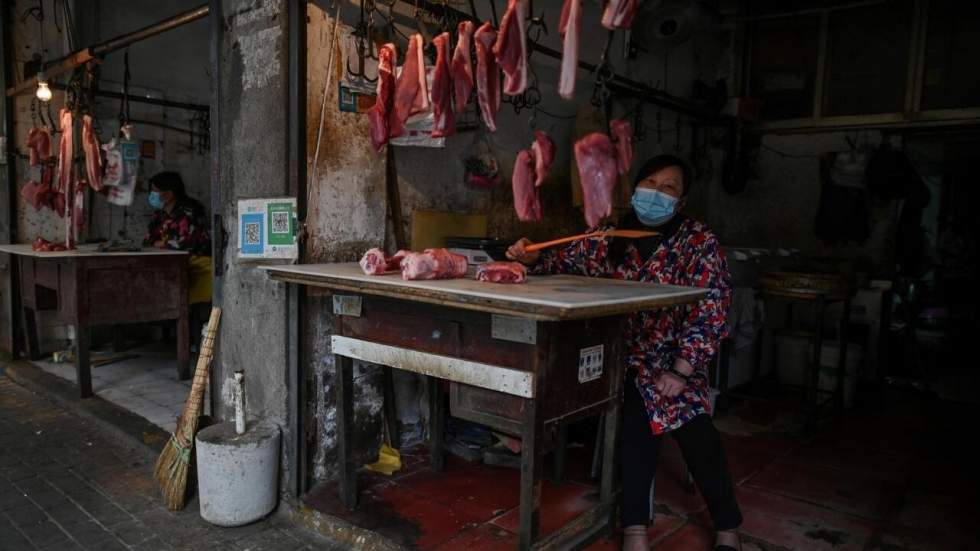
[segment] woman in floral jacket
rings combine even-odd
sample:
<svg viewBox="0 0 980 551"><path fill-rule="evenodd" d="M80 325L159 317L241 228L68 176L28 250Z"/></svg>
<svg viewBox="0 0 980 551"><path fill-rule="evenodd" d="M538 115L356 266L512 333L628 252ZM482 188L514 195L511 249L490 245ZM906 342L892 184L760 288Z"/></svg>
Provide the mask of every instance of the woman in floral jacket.
<svg viewBox="0 0 980 551"><path fill-rule="evenodd" d="M702 223L680 214L692 181L688 166L675 156L663 155L650 159L638 172L631 211L618 227L657 229L657 237L635 240L595 238L579 241L565 248L536 254L524 250L532 242L523 238L508 249L508 257L532 265L532 273L559 273L708 288L708 295L697 304L638 313L629 318L626 335L628 358L621 439L621 461L623 484L621 511L625 550L649 549L645 530L651 518L650 491L664 434L670 433L677 439L685 460L706 501L718 534L716 549L726 551L740 549L736 530L742 521L719 435L711 420L708 381L708 365L724 333L731 288L727 262L714 234Z"/></svg>

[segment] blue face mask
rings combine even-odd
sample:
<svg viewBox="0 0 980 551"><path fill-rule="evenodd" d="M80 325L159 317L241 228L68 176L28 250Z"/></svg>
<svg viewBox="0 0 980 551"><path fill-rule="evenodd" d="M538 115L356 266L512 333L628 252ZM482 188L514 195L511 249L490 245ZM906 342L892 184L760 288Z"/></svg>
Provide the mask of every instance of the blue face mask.
<svg viewBox="0 0 980 551"><path fill-rule="evenodd" d="M163 209L165 205L159 192L155 191L151 191L148 196L148 202L151 207L158 210Z"/></svg>
<svg viewBox="0 0 980 551"><path fill-rule="evenodd" d="M659 226L669 221L674 216L678 199L661 191L647 188L637 188L632 196L631 203L638 218L643 224L650 226Z"/></svg>

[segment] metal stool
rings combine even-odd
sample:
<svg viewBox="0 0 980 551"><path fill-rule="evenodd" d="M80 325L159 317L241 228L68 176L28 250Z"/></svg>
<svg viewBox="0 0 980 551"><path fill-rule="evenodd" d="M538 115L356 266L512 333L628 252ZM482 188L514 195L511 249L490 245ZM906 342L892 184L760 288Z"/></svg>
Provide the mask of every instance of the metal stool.
<svg viewBox="0 0 980 551"><path fill-rule="evenodd" d="M792 327L792 309L797 304L808 304L815 312L815 328L811 331L796 330L796 334L811 337L813 344L812 358L807 368L804 380L807 401L810 407L805 426L807 431L812 431L816 426L821 408L832 402L838 412L843 409L844 384L847 347L846 337L853 286L843 277L837 274L798 272L767 272L761 276L758 296L767 310L777 303L784 303L787 308L789 323ZM819 388L820 359L824 338L823 330L827 307L831 302L843 302L843 311L839 323L840 344L838 354L836 388L832 391L824 391ZM768 344L775 353L774 329L769 323L772 318L768 313L763 317L766 321L759 343L760 348ZM761 354L757 354L753 378L753 386L757 391L761 364ZM831 397L821 402L820 395L830 393Z"/></svg>

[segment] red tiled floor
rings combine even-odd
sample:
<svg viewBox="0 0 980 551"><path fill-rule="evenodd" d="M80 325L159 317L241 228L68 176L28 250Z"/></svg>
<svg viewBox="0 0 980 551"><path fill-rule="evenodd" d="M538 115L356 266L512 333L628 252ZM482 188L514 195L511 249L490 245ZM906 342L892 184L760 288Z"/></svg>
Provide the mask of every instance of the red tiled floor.
<svg viewBox="0 0 980 551"><path fill-rule="evenodd" d="M648 541L654 546L671 535L687 521L676 516L668 515L658 515L655 520L654 524L647 529ZM607 540L601 538L586 548L586 551L619 551L621 532L617 531L615 537Z"/></svg>
<svg viewBox="0 0 980 551"><path fill-rule="evenodd" d="M801 445L783 458L786 462L804 465L818 465L847 471L901 485L906 482L911 471L912 460L909 456L881 450L856 448L851 445L827 440L820 440Z"/></svg>
<svg viewBox="0 0 980 551"><path fill-rule="evenodd" d="M876 523L792 499L749 488L738 488L737 493L744 520L741 532L745 535L753 537L786 549L826 550L843 551L863 549L876 528ZM710 523L710 519L705 512L703 522Z"/></svg>
<svg viewBox="0 0 980 551"><path fill-rule="evenodd" d="M765 469L747 482L746 486L755 487L823 506L834 510L859 516L867 519L880 520L897 504L901 496L902 488L894 484L851 471L834 469L817 465L802 465L780 460Z"/></svg>
<svg viewBox="0 0 980 551"><path fill-rule="evenodd" d="M539 511L540 523L540 535L546 535L551 533L598 503L598 489L573 483L555 485L545 482L543 486L542 501ZM494 524L511 532L517 533L519 525L519 509L515 508L493 521Z"/></svg>
<svg viewBox="0 0 980 551"><path fill-rule="evenodd" d="M397 480L397 484L429 499L463 511L480 522L488 521L506 511L518 506L520 474L518 470L467 463L460 459L450 456L447 460L445 470L437 474L427 469Z"/></svg>
<svg viewBox="0 0 980 551"><path fill-rule="evenodd" d="M492 524L488 523L466 531L437 547L437 551L501 551L514 549L517 545L517 539L516 535Z"/></svg>
<svg viewBox="0 0 980 551"><path fill-rule="evenodd" d="M445 505L423 497L395 483L385 487L376 487L371 490L374 496L400 518L414 526L418 531L413 543L418 549L432 549L454 537L466 529L479 524L479 519L468 514L465 510Z"/></svg>

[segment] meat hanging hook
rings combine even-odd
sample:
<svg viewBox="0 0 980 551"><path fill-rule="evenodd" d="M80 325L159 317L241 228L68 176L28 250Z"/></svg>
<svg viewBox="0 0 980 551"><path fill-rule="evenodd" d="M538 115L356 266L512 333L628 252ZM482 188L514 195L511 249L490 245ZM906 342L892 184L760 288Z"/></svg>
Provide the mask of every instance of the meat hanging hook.
<svg viewBox="0 0 980 551"><path fill-rule="evenodd" d="M366 75L365 70L365 58L369 57L367 41L370 35L367 23L364 16L364 2L367 0L360 0L359 5L359 20L357 25L351 35L356 37L357 61L358 68L356 72L351 68L350 59L347 60L346 65L348 75L354 80L361 80L372 83L376 82L378 77L371 78Z"/></svg>

